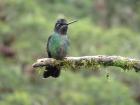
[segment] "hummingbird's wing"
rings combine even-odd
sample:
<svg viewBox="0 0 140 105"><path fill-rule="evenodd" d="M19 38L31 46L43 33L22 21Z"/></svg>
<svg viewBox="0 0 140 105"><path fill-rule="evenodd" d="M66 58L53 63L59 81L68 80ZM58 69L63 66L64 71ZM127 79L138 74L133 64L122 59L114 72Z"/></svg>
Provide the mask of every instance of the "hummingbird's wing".
<svg viewBox="0 0 140 105"><path fill-rule="evenodd" d="M49 43L52 36L49 36L47 44L47 48L48 58L51 58L51 54L49 50Z"/></svg>
<svg viewBox="0 0 140 105"><path fill-rule="evenodd" d="M44 79L45 78L49 78L47 77L51 76L55 78L59 77L61 70L60 72L60 68L54 66L48 65L47 65L43 74ZM49 36L47 44L46 48L47 46L47 50L48 56L50 59L52 57L50 52L49 47L50 40L52 37L53 36Z"/></svg>

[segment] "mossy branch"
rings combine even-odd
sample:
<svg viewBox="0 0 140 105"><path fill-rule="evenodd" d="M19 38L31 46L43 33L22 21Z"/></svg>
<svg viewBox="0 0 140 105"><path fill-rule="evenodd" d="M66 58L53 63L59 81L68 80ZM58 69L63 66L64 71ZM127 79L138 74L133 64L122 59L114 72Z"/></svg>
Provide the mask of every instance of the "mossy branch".
<svg viewBox="0 0 140 105"><path fill-rule="evenodd" d="M102 55L99 55L95 56L91 56L75 57L66 57L66 58L62 60L58 60L51 58L46 58L38 59L36 63L33 64L34 69L36 67L41 67L49 65L55 66L59 66L65 68L71 68L77 70L83 68L92 68L102 66L112 66L119 67L123 69L127 69L130 70L134 69L136 72L140 71L140 60L133 59L119 56L108 56Z"/></svg>

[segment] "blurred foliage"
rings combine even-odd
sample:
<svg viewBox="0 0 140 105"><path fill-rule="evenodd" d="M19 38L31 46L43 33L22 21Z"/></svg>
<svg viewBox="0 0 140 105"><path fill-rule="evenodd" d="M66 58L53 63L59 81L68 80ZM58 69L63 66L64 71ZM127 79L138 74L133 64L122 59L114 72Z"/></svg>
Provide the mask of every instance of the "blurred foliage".
<svg viewBox="0 0 140 105"><path fill-rule="evenodd" d="M42 73L40 70L34 71L31 65L36 59L43 57L47 57L46 50L45 49L48 37L53 31L54 24L57 18L64 16L68 21L76 19L79 21L69 27L68 36L70 39L70 43L69 56L101 55L99 54L108 55L117 55L140 58L140 46L139 48L140 32L139 30L140 26L140 1L138 0L65 0L0 0L0 69L0 105L70 105L118 105L136 105L140 103L140 80L139 73L131 72L123 72L118 68L111 67L107 68L101 68L101 70L85 70L78 72L74 72L62 71L61 76L57 79L42 79ZM11 48L16 56L13 57L9 56ZM3 44L7 38L9 42L8 46ZM107 79L105 75L109 73L109 79Z"/></svg>

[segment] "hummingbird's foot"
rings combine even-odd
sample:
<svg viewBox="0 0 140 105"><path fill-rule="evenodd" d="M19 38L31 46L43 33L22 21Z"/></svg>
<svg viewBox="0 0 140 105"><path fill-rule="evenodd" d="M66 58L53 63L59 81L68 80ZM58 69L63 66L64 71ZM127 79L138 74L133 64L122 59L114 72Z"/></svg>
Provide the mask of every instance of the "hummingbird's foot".
<svg viewBox="0 0 140 105"><path fill-rule="evenodd" d="M68 56L63 58L65 59L63 60L66 60Z"/></svg>

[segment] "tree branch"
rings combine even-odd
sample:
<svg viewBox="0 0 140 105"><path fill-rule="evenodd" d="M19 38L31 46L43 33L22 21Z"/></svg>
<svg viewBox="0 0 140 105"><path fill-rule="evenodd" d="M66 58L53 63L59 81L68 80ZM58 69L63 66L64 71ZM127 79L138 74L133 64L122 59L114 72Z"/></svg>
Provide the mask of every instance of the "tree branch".
<svg viewBox="0 0 140 105"><path fill-rule="evenodd" d="M102 66L114 66L119 67L125 70L126 69L130 70L134 69L136 72L140 71L140 60L133 59L119 56L108 56L102 55L99 55L95 56L91 56L75 57L66 57L66 58L62 60L58 60L51 58L46 58L38 59L36 63L33 64L33 66L34 68L39 67L48 66L46 65L59 66L65 68L71 68L77 70L77 69L86 68L93 68L97 67L95 68Z"/></svg>

